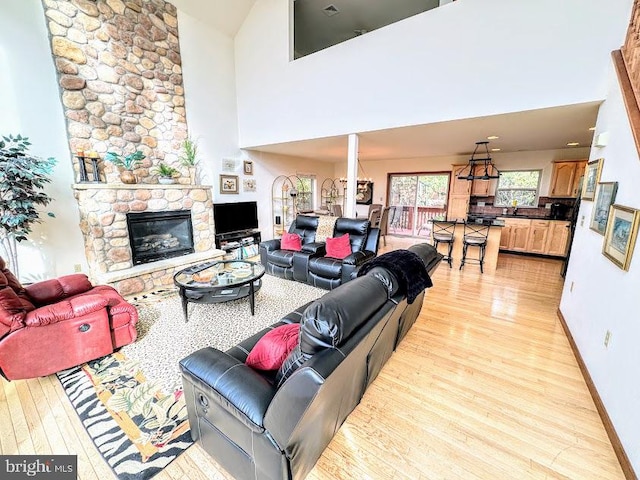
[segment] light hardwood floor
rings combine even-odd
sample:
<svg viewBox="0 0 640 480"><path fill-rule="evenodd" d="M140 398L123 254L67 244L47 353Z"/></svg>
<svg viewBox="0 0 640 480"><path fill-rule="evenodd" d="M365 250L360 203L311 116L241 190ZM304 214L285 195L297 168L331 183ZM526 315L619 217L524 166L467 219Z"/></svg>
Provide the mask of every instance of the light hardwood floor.
<svg viewBox="0 0 640 480"><path fill-rule="evenodd" d="M443 263L434 274L434 287L428 290L421 316L333 440L308 478L312 480L345 479L619 479L624 477L556 314L562 286L559 261L501 254L496 274L480 274L477 266L468 264L462 272ZM0 454L78 454L79 480L116 478L91 442L55 376L24 381L0 383ZM159 479L229 479L199 446L193 446L154 478ZM386 250L405 247L412 241L388 236Z"/></svg>

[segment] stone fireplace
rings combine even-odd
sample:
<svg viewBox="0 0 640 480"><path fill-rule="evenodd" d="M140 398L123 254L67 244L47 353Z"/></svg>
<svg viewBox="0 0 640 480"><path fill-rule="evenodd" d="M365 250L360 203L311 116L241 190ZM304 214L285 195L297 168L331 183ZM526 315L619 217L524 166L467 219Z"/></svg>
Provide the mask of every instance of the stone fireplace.
<svg viewBox="0 0 640 480"><path fill-rule="evenodd" d="M178 270L191 265L222 256L224 252L214 248L214 231L211 187L198 185L129 185L121 184L81 183L73 186L80 213L80 227L83 235L90 276L95 282L113 284L123 296L173 285L172 276ZM131 220L143 212L156 218L173 217L171 221L151 232L146 240L151 243L163 240L162 236L169 233L167 251L178 241L177 257L161 253L145 263L137 262L132 250ZM188 216L190 224L179 227L180 220L176 218L176 211ZM185 230L193 237L188 240L184 238ZM193 253L184 252L189 248Z"/></svg>

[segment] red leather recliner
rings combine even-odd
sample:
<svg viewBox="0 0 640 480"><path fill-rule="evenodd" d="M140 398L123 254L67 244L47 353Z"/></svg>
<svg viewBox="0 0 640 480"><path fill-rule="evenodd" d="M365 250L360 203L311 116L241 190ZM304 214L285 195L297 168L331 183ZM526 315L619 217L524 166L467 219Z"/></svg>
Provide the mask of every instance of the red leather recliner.
<svg viewBox="0 0 640 480"><path fill-rule="evenodd" d="M10 380L22 379L48 375L112 353L116 349L135 341L137 334L135 326L138 320L138 313L134 306L125 301L115 289L109 286L92 286L85 274L73 274L23 287L16 278L6 267L5 261L0 256L0 373Z"/></svg>

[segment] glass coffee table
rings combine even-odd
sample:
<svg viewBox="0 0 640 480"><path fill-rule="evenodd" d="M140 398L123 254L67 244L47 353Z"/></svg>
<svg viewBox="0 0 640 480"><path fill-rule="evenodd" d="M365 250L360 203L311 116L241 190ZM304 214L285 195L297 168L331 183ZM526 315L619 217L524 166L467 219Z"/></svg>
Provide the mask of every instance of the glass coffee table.
<svg viewBox="0 0 640 480"><path fill-rule="evenodd" d="M188 321L188 303L194 303L215 304L248 297L252 316L255 312L255 293L261 288L262 280L265 270L261 264L244 260L219 260L195 265L178 271L174 276L174 284L178 287L182 305L185 321Z"/></svg>

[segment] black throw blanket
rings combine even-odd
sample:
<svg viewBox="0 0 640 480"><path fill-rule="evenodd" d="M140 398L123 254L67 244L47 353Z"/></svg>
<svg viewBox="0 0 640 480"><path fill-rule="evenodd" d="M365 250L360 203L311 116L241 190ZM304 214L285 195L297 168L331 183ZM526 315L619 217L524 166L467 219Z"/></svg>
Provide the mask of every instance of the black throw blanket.
<svg viewBox="0 0 640 480"><path fill-rule="evenodd" d="M384 267L394 274L398 281L401 288L406 291L408 304L411 304L422 291L433 286L431 279L421 258L413 252L408 250L395 250L374 258L363 265L358 272L358 276L362 276L375 267Z"/></svg>

